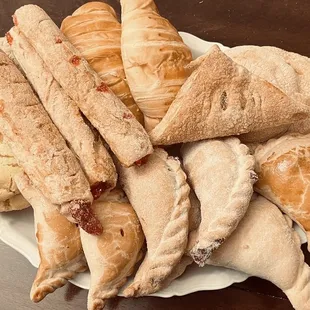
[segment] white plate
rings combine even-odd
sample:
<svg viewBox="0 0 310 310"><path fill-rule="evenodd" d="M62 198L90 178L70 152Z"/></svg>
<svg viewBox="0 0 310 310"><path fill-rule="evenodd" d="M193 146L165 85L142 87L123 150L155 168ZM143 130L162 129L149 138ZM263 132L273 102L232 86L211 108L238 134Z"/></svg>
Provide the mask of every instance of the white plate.
<svg viewBox="0 0 310 310"><path fill-rule="evenodd" d="M224 268L208 266L200 269L196 266L190 266L182 277L176 280L167 288L153 295L153 296L164 297L181 296L198 291L209 290L215 290L225 288L234 283L238 283L247 279L249 275ZM38 267L39 263L39 257L36 244L33 221L33 213L31 208L21 211L6 213L0 213L0 239L27 258L33 266ZM223 49L227 49L222 44L204 41L188 33L180 32L181 35L187 45L191 47L194 58L204 54L213 44L217 44ZM88 289L90 280L89 273L86 272L79 275L71 282L76 285L84 289ZM306 242L305 234L296 226L301 236L303 243Z"/></svg>

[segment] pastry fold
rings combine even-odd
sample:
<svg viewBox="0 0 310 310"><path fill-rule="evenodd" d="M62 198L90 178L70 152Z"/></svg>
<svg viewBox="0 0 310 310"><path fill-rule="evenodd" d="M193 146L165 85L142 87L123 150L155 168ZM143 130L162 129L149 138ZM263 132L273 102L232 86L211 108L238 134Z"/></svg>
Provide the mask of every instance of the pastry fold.
<svg viewBox="0 0 310 310"><path fill-rule="evenodd" d="M143 121L143 117L142 113L135 102L133 98L126 80L121 54L121 25L118 21L114 9L106 3L100 2L88 2L79 7L72 15L65 18L62 23L61 30L68 38L73 45L77 48L89 63L94 70L98 73L100 77L130 110L141 124Z"/></svg>
<svg viewBox="0 0 310 310"><path fill-rule="evenodd" d="M203 267L213 251L220 247L236 228L246 212L253 193L253 184L256 180L256 175L254 171L254 157L249 154L249 149L236 138L227 138L222 140L209 140L191 143L184 145L181 150L184 168L188 176L189 181L195 192L201 204L201 222L197 231L191 234L191 241L190 254L198 265Z"/></svg>
<svg viewBox="0 0 310 310"><path fill-rule="evenodd" d="M42 9L35 5L26 5L15 11L14 20L18 29L24 34L43 60L56 80L64 90L78 105L81 111L92 124L100 133L120 162L126 166L130 166L154 151L152 145L146 132L142 126L128 109L121 101L98 76L76 48L72 45L46 13Z"/></svg>
<svg viewBox="0 0 310 310"><path fill-rule="evenodd" d="M256 276L270 281L280 288L287 296L296 310L310 310L310 269L304 260L304 256L300 248L301 243L298 234L292 229L292 221L285 217L276 206L263 197L259 196L254 199L250 204L248 211L236 230L224 244L217 250L212 255L208 261L208 265L221 266L244 272L252 276Z"/></svg>
<svg viewBox="0 0 310 310"><path fill-rule="evenodd" d="M122 12L122 56L127 79L132 93L145 118L145 127L149 131L155 127L164 116L179 90L185 81L188 75L184 68L192 59L191 51L184 43L177 30L172 26L170 22L159 14L156 6L153 0L121 0Z"/></svg>
<svg viewBox="0 0 310 310"><path fill-rule="evenodd" d="M34 188L29 179L25 174L19 173L14 178L20 191L33 207L34 211L34 217L37 241L40 258L40 265L36 277L32 286L30 296L32 301L38 302L45 298L48 294L52 293L57 289L65 285L69 279L72 279L77 273L85 271L87 267L81 243L79 230L76 225L70 222L60 214L57 206L49 202L39 191Z"/></svg>
<svg viewBox="0 0 310 310"><path fill-rule="evenodd" d="M149 158L147 163L140 167L135 167L125 168L119 165L120 182L141 223L146 238L147 246L147 254L135 277L134 281L124 292L125 296L141 296L153 293L159 290L163 287L165 281L180 261L185 251L187 245L189 224L188 220L190 207L189 194L190 189L186 181L186 174L182 171L179 160L169 156L163 149L157 148Z"/></svg>
<svg viewBox="0 0 310 310"><path fill-rule="evenodd" d="M103 232L100 236L96 237L87 234L81 230L81 240L91 274L91 283L88 298L88 310L98 310L103 308L107 299L115 297L121 287L125 284L127 277L131 275L134 270L134 266L141 257L142 253L141 250L144 243L144 236L137 215L121 190L114 190L105 197L95 202L92 207L93 210L103 227Z"/></svg>
<svg viewBox="0 0 310 310"><path fill-rule="evenodd" d="M8 57L0 50L0 130L4 136L6 141L18 163L28 176L35 187L40 190L45 197L54 204L59 206L61 211L71 220L78 223L82 228L91 233L101 233L101 228L99 223L91 213L90 208L93 199L88 181L76 158L67 146L65 141L51 120L36 96L28 82Z"/></svg>
<svg viewBox="0 0 310 310"><path fill-rule="evenodd" d="M85 122L76 103L69 97L66 94L55 79L41 58L25 37L15 26L9 33L12 38L11 48L15 57L25 73L29 81L38 95L45 109L60 132L76 155L91 185L95 187L101 184L102 190L115 187L117 178L115 166L111 157L105 148L102 141L91 129Z"/></svg>
<svg viewBox="0 0 310 310"><path fill-rule="evenodd" d="M308 240L310 236L310 192L309 188L310 182L310 134L306 135L293 134L286 135L278 139L269 140L266 144L259 146L255 151L256 166L255 168L258 174L259 179L255 186L255 190L281 208L281 210L299 224L306 232Z"/></svg>
<svg viewBox="0 0 310 310"><path fill-rule="evenodd" d="M205 56L200 66L194 71L183 85L162 121L149 134L154 145L166 145L184 142L188 142L212 138L243 134L248 132L275 127L295 122L309 117L310 107L303 102L295 101L273 85L251 73L245 68L239 65L221 51L217 46L213 46Z"/></svg>

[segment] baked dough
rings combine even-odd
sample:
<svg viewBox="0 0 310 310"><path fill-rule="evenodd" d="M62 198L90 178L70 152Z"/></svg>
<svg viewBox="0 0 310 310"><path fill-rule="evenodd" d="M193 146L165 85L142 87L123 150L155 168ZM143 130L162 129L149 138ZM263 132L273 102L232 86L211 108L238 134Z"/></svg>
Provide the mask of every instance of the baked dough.
<svg viewBox="0 0 310 310"><path fill-rule="evenodd" d="M256 175L254 171L254 157L249 154L249 149L236 138L227 138L223 140L209 140L191 143L183 146L181 150L185 172L188 174L189 181L195 192L201 204L201 223L196 233L191 233L191 245L190 254L198 265L203 267L213 251L220 247L236 228L238 224L246 212L253 192L253 184L256 180Z"/></svg>
<svg viewBox="0 0 310 310"><path fill-rule="evenodd" d="M159 13L153 0L121 0L122 12L122 56L127 79L134 98L144 115L145 119L145 127L149 131L155 127L164 116L179 90L188 76L184 68L192 59L191 51L183 42L182 38L168 20L162 17Z"/></svg>
<svg viewBox="0 0 310 310"><path fill-rule="evenodd" d="M250 275L262 278L270 281L280 288L285 293L296 310L310 310L310 269L304 260L304 256L300 248L301 243L298 234L292 229L292 221L285 217L277 207L263 197L259 196L252 201L246 214L236 230L230 237L208 260L208 264L216 266L222 266L244 272Z"/></svg>
<svg viewBox="0 0 310 310"><path fill-rule="evenodd" d="M135 277L134 281L124 292L125 296L129 297L134 296L142 296L156 292L162 288L165 280L179 263L185 251L187 245L189 224L188 217L190 207L189 194L190 189L186 181L186 174L182 171L179 160L169 156L163 149L157 148L149 158L147 163L141 167L134 167L126 168L119 166L120 183L137 214L140 221L146 238L147 246L147 254Z"/></svg>
<svg viewBox="0 0 310 310"><path fill-rule="evenodd" d="M211 138L235 135L292 123L308 117L310 107L303 103L297 102L283 93L280 89L252 74L246 69L236 63L222 52L217 46L213 46L208 52L202 63L185 82L164 118L149 134L154 145L164 145L201 140Z"/></svg>
<svg viewBox="0 0 310 310"><path fill-rule="evenodd" d="M92 208L103 227L103 234L95 238L81 230L81 240L91 274L91 283L88 298L88 310L98 310L103 308L107 299L117 296L120 287L124 285L128 276L132 274L135 265L141 258L142 252L141 250L144 243L144 236L137 215L121 190L113 190L107 197L101 198L93 204Z"/></svg>

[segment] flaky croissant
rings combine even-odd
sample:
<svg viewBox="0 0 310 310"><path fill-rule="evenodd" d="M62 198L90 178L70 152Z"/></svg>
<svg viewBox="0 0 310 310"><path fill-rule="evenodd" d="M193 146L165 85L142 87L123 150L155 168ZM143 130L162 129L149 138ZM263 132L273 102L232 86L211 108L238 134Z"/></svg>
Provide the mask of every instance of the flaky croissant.
<svg viewBox="0 0 310 310"><path fill-rule="evenodd" d="M83 5L74 12L63 21L61 27L62 32L66 35L71 42L82 54L94 69L113 91L126 105L140 122L143 122L143 116L132 96L126 80L122 62L120 45L121 35L121 26L117 19L116 14L113 8L107 4L102 2L90 2Z"/></svg>
<svg viewBox="0 0 310 310"><path fill-rule="evenodd" d="M183 42L176 29L172 26L168 20L160 16L153 0L122 0L122 56L127 79L134 98L144 115L145 125L147 130L153 129L166 113L175 96L187 77L187 73L184 68L193 59L190 50Z"/></svg>

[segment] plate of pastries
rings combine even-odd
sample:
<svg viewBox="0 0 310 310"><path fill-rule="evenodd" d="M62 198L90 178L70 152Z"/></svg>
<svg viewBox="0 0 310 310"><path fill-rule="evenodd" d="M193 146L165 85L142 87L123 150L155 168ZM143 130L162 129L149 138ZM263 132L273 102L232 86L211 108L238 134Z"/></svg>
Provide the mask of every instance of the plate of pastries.
<svg viewBox="0 0 310 310"><path fill-rule="evenodd" d="M305 262L301 246L310 235L310 58L269 46L241 46L229 48L219 43L207 42L186 33L180 33L159 12L153 0L121 0L121 20L110 5L103 2L90 2L80 7L57 26L43 9L35 5L26 5L13 12L12 25L0 42L0 238L25 256L38 270L29 293L32 302L39 302L69 281L88 290L88 310L102 310L108 300L118 295L131 298L151 295L165 297L188 294L200 290L220 289L254 276L270 281L284 292L296 310L310 310L310 268Z"/></svg>

